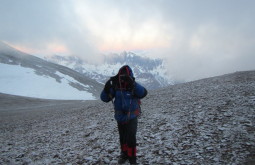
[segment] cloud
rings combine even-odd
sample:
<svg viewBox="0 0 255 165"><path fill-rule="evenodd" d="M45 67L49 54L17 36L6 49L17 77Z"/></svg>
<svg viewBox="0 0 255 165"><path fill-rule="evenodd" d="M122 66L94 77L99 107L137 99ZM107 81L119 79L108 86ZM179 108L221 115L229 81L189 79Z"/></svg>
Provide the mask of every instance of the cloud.
<svg viewBox="0 0 255 165"><path fill-rule="evenodd" d="M147 12L139 11L135 6L131 8L132 3L125 7L123 3L117 3L118 7L113 1L107 1L111 3L106 4L101 1L89 1L90 3L86 1L76 1L76 13L83 26L87 28L93 36L97 46L100 50L104 51L111 50L113 51L139 49L146 49L154 47L161 47L167 44L167 39L164 34L165 29L165 24L164 20L158 19L157 15L150 17L146 17Z"/></svg>
<svg viewBox="0 0 255 165"><path fill-rule="evenodd" d="M9 43L23 50L30 50L30 53L41 56L45 55L61 53L65 55L70 53L73 55L77 55L83 57L85 56L90 57L98 54L91 38L90 34L87 30L86 27L81 25L74 11L73 5L73 1L67 1L63 2L58 0L54 1L41 0L35 1L30 0L18 1L11 0L9 1L5 1L1 4L0 9L1 14L0 21L5 23L1 24L0 35L0 39Z"/></svg>
<svg viewBox="0 0 255 165"><path fill-rule="evenodd" d="M28 0L19 1L13 0L1 1L0 12L0 39L36 55L52 54L77 55L91 62L97 63L101 61L101 57L100 52L104 51L147 50L149 57L157 57L164 58L170 73L168 74L180 80L193 80L199 78L216 75L239 70L255 69L251 61L254 61L255 27L255 23L254 18L255 12L253 8L255 2L251 0L244 1L234 0L216 0L212 1L196 0L191 1L187 0L160 0L156 1L150 0L138 0L134 1L126 0L121 0L117 1L113 0L104 1L96 0L91 1L85 0L68 0L64 1L58 0L36 0L38 1Z"/></svg>
<svg viewBox="0 0 255 165"><path fill-rule="evenodd" d="M169 73L175 80L184 81L188 81L202 78L207 77L220 75L225 73L229 73L237 71L248 70L255 69L252 61L255 61L255 56L253 52L255 52L255 46L254 48L255 40L254 35L250 28L251 27L241 27L237 26L231 29L226 29L223 27L213 24L205 24L197 28L197 30L192 33L192 35L184 37L185 41L178 42L179 44L174 47L174 49L169 48L165 51L160 50L153 52L156 54L160 54L165 58Z"/></svg>

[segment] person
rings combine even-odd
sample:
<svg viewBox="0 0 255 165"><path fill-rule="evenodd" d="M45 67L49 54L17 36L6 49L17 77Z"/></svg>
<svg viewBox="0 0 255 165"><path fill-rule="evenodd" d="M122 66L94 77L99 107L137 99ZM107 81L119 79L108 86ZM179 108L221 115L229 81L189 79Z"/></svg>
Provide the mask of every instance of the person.
<svg viewBox="0 0 255 165"><path fill-rule="evenodd" d="M140 99L144 98L147 94L147 90L143 86L136 82L132 70L128 65L125 65L120 68L118 73L116 76L112 77L106 82L103 90L100 95L102 102L108 102L112 101L114 106L115 113L114 116L117 122L121 153L120 151L120 156L118 162L119 164L123 164L128 160L130 164L136 164L137 162L136 151L137 153L136 144L136 138L137 126L138 118L141 112L140 103Z"/></svg>

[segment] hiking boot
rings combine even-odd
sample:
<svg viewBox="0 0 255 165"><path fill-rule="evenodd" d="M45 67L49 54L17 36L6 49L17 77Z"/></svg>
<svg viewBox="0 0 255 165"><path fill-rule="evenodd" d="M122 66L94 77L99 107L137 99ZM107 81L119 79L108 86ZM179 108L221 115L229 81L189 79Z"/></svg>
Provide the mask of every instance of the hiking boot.
<svg viewBox="0 0 255 165"><path fill-rule="evenodd" d="M124 164L128 159L128 158L127 154L126 154L122 152L118 160L118 164Z"/></svg>
<svg viewBox="0 0 255 165"><path fill-rule="evenodd" d="M136 158L137 157L129 157L128 160L129 158L129 163L132 165L137 165Z"/></svg>

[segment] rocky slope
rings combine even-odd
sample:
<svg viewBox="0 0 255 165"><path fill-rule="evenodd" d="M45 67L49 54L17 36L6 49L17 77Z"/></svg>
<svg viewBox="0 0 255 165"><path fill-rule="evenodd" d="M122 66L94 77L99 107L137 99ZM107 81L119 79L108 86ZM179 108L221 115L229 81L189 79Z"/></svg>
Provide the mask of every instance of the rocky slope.
<svg viewBox="0 0 255 165"><path fill-rule="evenodd" d="M239 72L222 76L210 78L192 82L170 86L161 90L154 91L150 91L148 95L142 102L142 107L143 113L139 122L137 138L138 146L138 160L140 164L206 164L255 164L255 71L249 71L247 72ZM41 100L32 100L27 98L22 100L18 97L1 95L0 104L6 106L0 106L0 138L1 142L0 147L0 164L117 164L116 158L119 154L118 137L116 123L113 118L113 112L111 103L106 104L99 101L77 101L72 103L72 101L46 101L42 104ZM35 104L31 105L33 101Z"/></svg>

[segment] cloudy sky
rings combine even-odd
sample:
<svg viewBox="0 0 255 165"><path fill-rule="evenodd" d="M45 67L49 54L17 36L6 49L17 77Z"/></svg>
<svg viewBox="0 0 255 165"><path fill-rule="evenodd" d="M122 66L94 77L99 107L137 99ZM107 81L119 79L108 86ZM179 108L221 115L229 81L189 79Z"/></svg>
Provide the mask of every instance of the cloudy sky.
<svg viewBox="0 0 255 165"><path fill-rule="evenodd" d="M238 71L255 69L255 0L0 0L0 40L5 42L25 52L40 56L45 56L54 54L71 55L76 55L93 62L100 62L100 53L105 52L140 51L142 50L147 52L146 56L155 58L156 57L164 58L170 75L176 79L181 80L191 80Z"/></svg>

